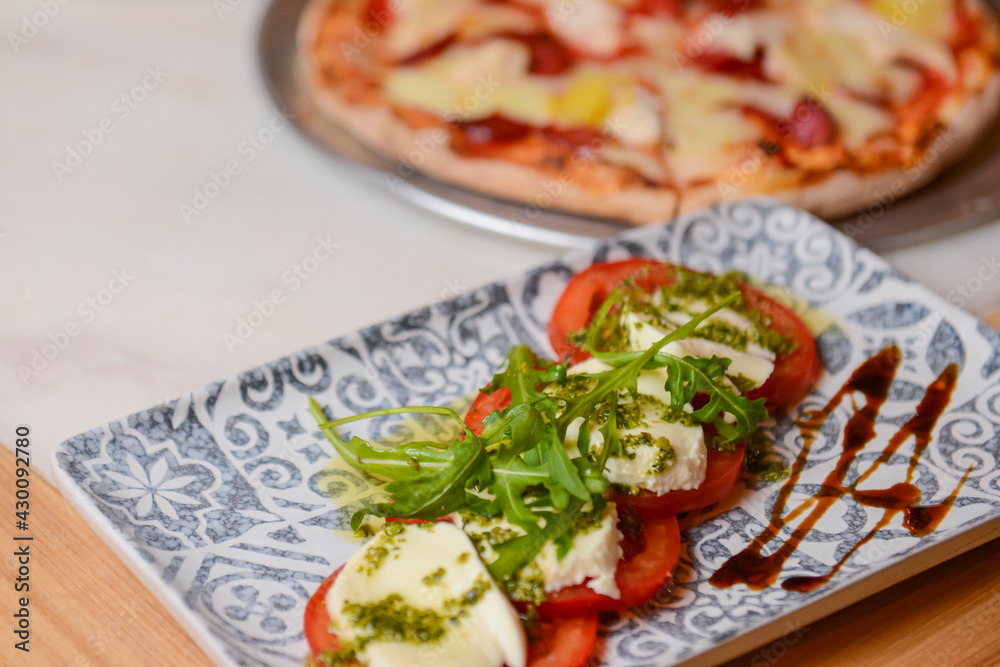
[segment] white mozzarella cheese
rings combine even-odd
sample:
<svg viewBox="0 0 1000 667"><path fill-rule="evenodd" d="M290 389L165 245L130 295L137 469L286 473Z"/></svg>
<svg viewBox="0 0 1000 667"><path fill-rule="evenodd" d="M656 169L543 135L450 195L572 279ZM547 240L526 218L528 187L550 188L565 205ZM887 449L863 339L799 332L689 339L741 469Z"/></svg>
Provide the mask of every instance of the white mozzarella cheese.
<svg viewBox="0 0 1000 667"><path fill-rule="evenodd" d="M659 438L667 438L675 458L664 467L662 463L662 450L656 445L639 445L634 448L634 459L623 456L610 457L604 470L610 482L651 491L661 495L672 490L696 488L704 481L707 469L707 449L701 425L688 426L678 423L669 423L656 419L650 418L645 426L621 431L620 436L649 434L654 441Z"/></svg>
<svg viewBox="0 0 1000 667"><path fill-rule="evenodd" d="M842 96L834 96L825 101L826 107L837 122L844 144L848 149L857 148L877 133L893 130L895 123L893 116L877 106Z"/></svg>
<svg viewBox="0 0 1000 667"><path fill-rule="evenodd" d="M731 54L740 60L749 61L753 60L757 48L782 39L788 31L795 28L787 11L750 11L741 13L727 19L709 15L702 24L702 34L711 34L715 40L711 43L711 48L721 50ZM724 20L726 24L716 24Z"/></svg>
<svg viewBox="0 0 1000 667"><path fill-rule="evenodd" d="M476 5L476 0L408 0L400 3L386 32L386 42L388 50L393 57L400 59L431 46L456 31L462 23L470 9Z"/></svg>
<svg viewBox="0 0 1000 667"><path fill-rule="evenodd" d="M620 8L605 0L579 0L575 2L568 2L564 0L541 0L546 8L546 18L553 32L568 44L585 53L597 56L612 56L620 50L623 38L624 14Z"/></svg>
<svg viewBox="0 0 1000 667"><path fill-rule="evenodd" d="M713 356L732 359L727 374L732 376L741 375L759 386L763 384L773 371L775 357L774 353L750 342L744 352L718 342L695 337L689 337L666 345L664 351L679 357L690 356L700 358L709 358ZM630 313L624 320L633 349L645 349L662 339L669 331L653 324L646 319ZM754 326L749 320L730 309L723 309L711 316L702 326L713 321L720 321L747 332L754 331ZM677 325L681 325L691 318L688 314L676 312L667 314ZM698 305L693 304L696 313Z"/></svg>
<svg viewBox="0 0 1000 667"><path fill-rule="evenodd" d="M624 91L614 102L605 122L609 130L618 137L627 145L648 145L658 143L662 134L662 115L659 98L638 86L632 86Z"/></svg>
<svg viewBox="0 0 1000 667"><path fill-rule="evenodd" d="M438 58L418 67L395 68L388 75L383 85L386 95L397 103L424 109L445 117L452 116L465 120L486 117L500 110L508 114L508 107L514 110L513 117L521 117L520 111L538 107L547 114L548 93L530 81L525 76L530 59L527 47L515 40L498 39L474 46L457 46L448 50Z"/></svg>
<svg viewBox="0 0 1000 667"><path fill-rule="evenodd" d="M332 631L348 646L365 638L370 630L356 627L345 609L346 605L379 605L392 595L400 596L402 604L419 610L436 612L443 620L444 635L433 642L388 641L373 638L364 643L358 657L369 667L409 667L416 664L443 667L524 667L526 660L526 640L517 612L490 576L467 535L459 528L446 522L421 526L397 526L399 533L392 536L383 529L348 560L326 597L326 604L332 623ZM485 590L474 603L462 605L460 601L471 591L484 586Z"/></svg>
<svg viewBox="0 0 1000 667"><path fill-rule="evenodd" d="M621 542L622 536L617 527L618 516L614 504L610 502L599 523L586 527L574 535L572 546L562 559L558 559L556 544L548 542L534 560L519 573L519 577L528 581L539 578L543 581L544 592L550 593L563 588L583 583L596 592L616 599L621 596L615 580L615 572L622 555ZM464 523L463 530L472 535L480 535L499 529L513 536L525 534L521 528L502 519L477 519ZM489 563L495 555L487 541L480 541L481 557Z"/></svg>
<svg viewBox="0 0 1000 667"><path fill-rule="evenodd" d="M654 443L662 437L667 440L674 455L672 461L664 461L661 446L640 444L633 448L634 457L624 456L610 456L603 471L610 482L648 490L661 494L671 490L696 488L705 479L707 466L707 449L701 425L688 425L663 419L663 414L671 399L670 394L665 388L666 378L665 369L640 372L637 383L639 395L642 425L618 431L620 436L640 436L647 433ZM569 368L569 374L601 372L611 367L593 358ZM577 445L582 418L571 423L566 434L566 443L571 455L578 455ZM600 448L605 440L597 424L591 424L589 442L591 451ZM623 403L630 402L630 398L623 398ZM655 401L643 400L651 396Z"/></svg>

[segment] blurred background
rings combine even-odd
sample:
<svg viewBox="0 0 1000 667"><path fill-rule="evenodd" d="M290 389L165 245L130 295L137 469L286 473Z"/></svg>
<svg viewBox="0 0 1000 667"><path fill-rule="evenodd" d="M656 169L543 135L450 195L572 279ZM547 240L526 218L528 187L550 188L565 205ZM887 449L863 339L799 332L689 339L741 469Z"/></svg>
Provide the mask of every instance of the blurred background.
<svg viewBox="0 0 1000 667"><path fill-rule="evenodd" d="M256 35L268 3L261 0L7 0L0 5L0 23L6 43L0 56L0 78L8 91L0 104L0 272L0 307L4 320L0 333L0 433L9 433L17 423L33 423L36 440L48 450L77 432L298 349L527 268L556 256L562 249L522 241L459 225L405 203L313 146L284 119L265 90L258 67ZM972 287L963 306L982 317L1000 307L1000 280L978 282L975 274L1000 246L1000 224L986 224L948 239L888 252L889 261L946 297L960 286ZM47 475L48 460L39 457L34 466Z"/></svg>

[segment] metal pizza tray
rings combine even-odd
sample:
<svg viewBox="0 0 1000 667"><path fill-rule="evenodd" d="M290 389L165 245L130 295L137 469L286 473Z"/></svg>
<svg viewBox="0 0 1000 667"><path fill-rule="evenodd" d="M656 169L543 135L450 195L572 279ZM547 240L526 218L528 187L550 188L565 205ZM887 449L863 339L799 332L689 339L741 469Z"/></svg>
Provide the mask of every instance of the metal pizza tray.
<svg viewBox="0 0 1000 667"><path fill-rule="evenodd" d="M588 247L631 226L620 220L587 216L550 209L525 209L524 203L498 198L447 183L408 169L401 170L401 164L368 148L319 112L306 90L297 63L296 34L299 18L309 0L273 0L263 19L258 40L258 54L265 84L277 104L296 126L317 145L336 158L356 164L360 177L380 183L418 206L466 224L533 241L565 247ZM876 250L888 250L945 236L969 227L1000 218L1000 123L995 124L977 144L975 149L923 188L896 201L890 190L874 193L879 201L859 214L828 222L860 243ZM1000 0L987 0L992 9L1000 11Z"/></svg>

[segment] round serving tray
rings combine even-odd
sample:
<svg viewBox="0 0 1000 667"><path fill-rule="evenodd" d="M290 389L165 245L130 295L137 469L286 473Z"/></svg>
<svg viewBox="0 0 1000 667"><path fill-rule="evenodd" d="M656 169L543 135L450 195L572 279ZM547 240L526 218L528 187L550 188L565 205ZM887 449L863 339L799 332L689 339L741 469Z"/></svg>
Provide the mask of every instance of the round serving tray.
<svg viewBox="0 0 1000 667"><path fill-rule="evenodd" d="M296 35L299 18L309 0L274 0L263 18L258 43L260 64L267 88L283 113L310 139L334 157L356 163L360 177L381 183L395 194L419 206L460 222L528 240L566 247L586 247L631 227L623 221L579 215L551 209L526 209L523 203L497 198L437 180L401 167L400 163L370 149L319 112L304 85L297 59ZM979 140L975 149L925 187L896 201L891 192L875 193L880 202L857 214L828 222L872 250L888 250L949 235L966 228L1000 218L1000 122ZM987 0L994 11L1000 9L1000 0Z"/></svg>

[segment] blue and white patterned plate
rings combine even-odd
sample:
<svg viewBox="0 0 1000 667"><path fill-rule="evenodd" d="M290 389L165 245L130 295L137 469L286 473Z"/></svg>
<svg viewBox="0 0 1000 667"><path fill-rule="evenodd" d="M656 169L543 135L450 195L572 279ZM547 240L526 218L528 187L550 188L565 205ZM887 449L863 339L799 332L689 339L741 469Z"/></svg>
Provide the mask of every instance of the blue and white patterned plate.
<svg viewBox="0 0 1000 667"><path fill-rule="evenodd" d="M674 585L636 613L606 616L603 664L624 666L714 662L737 655L1000 534L1000 334L891 269L884 261L804 212L766 200L723 206L693 214L665 227L634 229L592 252L576 253L508 281L496 283L311 348L74 437L58 447L56 471L65 493L219 664L299 665L307 651L300 622L309 595L358 546L345 532L363 482L356 474L330 466L330 451L306 409L312 395L336 417L389 406L445 403L469 395L486 382L511 345L522 342L550 355L544 324L568 277L593 262L646 254L714 273L734 268L796 293L817 310L825 376L800 409L821 407L861 362L892 342L902 349L903 361L867 452L877 451L913 412L924 388L952 361L961 367L957 388L914 477L926 503L946 497L971 465L971 473L946 521L929 538L914 538L895 521L854 556L830 584L806 595L781 589L713 588L706 579L763 528L780 484L753 482L738 504L687 530ZM823 574L881 517L881 511L841 501L828 513L786 566L786 575ZM791 506L825 476L840 452L839 429L821 431ZM787 417L774 426L778 450L787 462L796 453L798 431ZM405 438L398 424L376 419L367 426L369 437ZM880 471L889 477L903 473L911 441ZM830 419L842 428L850 400Z"/></svg>

